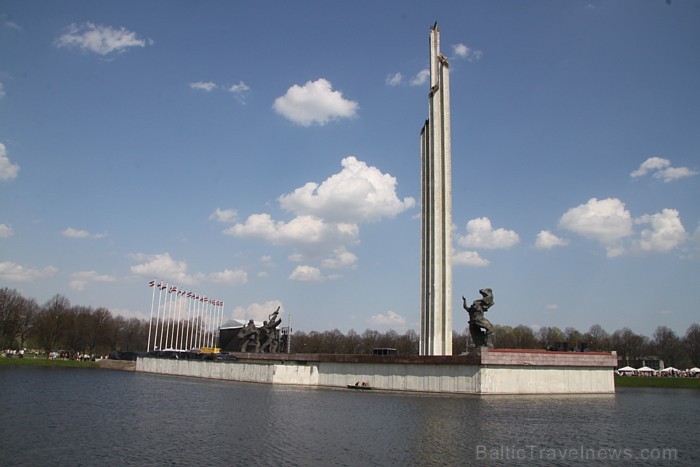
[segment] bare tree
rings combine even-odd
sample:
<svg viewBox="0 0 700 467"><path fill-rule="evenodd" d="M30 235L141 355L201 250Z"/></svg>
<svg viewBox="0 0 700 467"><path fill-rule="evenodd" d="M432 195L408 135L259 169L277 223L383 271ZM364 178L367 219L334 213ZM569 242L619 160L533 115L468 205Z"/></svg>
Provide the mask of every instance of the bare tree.
<svg viewBox="0 0 700 467"><path fill-rule="evenodd" d="M608 333L598 324L594 324L584 336L588 345L590 350L595 351L599 351L608 350L610 345Z"/></svg>
<svg viewBox="0 0 700 467"><path fill-rule="evenodd" d="M5 288L0 289L0 347L3 349L10 347L15 348L16 344L15 340L20 326L22 303L24 299L20 293L15 289Z"/></svg>
<svg viewBox="0 0 700 467"><path fill-rule="evenodd" d="M59 294L57 294L46 302L38 314L35 320L34 326L31 333L39 345L47 352L57 350L57 346L59 339L63 337L67 324L67 314L70 308L70 303L67 298Z"/></svg>
<svg viewBox="0 0 700 467"><path fill-rule="evenodd" d="M687 353L690 360L690 365L700 366L700 324L694 322L687 330L683 339L683 345Z"/></svg>

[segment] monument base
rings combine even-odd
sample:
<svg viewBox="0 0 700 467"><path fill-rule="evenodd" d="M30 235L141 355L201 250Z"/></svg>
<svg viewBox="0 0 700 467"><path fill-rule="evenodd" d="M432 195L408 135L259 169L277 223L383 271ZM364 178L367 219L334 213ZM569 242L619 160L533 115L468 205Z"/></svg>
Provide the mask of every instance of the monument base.
<svg viewBox="0 0 700 467"><path fill-rule="evenodd" d="M617 365L616 352L562 352L481 348L478 353L456 356L398 356L303 354L270 354L234 353L238 360L230 362L149 358L138 358L135 371L246 382L347 389L351 385L365 383L374 390L426 393L463 394L611 394L615 392L613 371Z"/></svg>

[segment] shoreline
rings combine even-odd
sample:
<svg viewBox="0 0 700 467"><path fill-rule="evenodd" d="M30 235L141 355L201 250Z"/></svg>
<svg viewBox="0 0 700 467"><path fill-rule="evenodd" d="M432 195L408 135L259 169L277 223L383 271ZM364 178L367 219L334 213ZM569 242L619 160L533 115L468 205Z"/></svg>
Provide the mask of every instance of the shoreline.
<svg viewBox="0 0 700 467"><path fill-rule="evenodd" d="M50 360L40 357L26 357L22 359L18 358L0 358L0 367L5 366L42 366L63 367L94 368L124 371L135 371L136 367L136 361L131 361L104 359L93 362L88 360L88 362L69 360ZM700 389L700 378L663 377L615 376L614 381L615 387L636 388L671 388Z"/></svg>

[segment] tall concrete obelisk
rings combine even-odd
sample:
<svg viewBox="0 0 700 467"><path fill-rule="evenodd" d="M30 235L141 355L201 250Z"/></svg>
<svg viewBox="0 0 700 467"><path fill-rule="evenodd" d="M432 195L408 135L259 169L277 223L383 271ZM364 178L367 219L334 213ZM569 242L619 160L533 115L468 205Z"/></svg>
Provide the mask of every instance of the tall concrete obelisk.
<svg viewBox="0 0 700 467"><path fill-rule="evenodd" d="M452 238L451 234L452 208L449 84L449 65L446 58L440 52L440 37L437 21L430 31L430 72L429 117L420 133L421 155L421 217L422 221L421 250L421 310L420 355L452 355Z"/></svg>

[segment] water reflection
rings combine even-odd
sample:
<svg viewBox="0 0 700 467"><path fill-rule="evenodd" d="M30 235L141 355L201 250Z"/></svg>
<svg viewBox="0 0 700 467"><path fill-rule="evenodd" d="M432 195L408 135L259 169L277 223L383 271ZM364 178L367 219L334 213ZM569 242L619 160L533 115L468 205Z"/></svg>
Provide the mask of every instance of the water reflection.
<svg viewBox="0 0 700 467"><path fill-rule="evenodd" d="M640 457L643 450L671 448L678 454L674 465L697 465L700 461L696 445L697 431L694 427L700 412L700 392L689 390L622 389L614 396L432 396L391 393L321 390L202 380L111 371L64 368L0 367L3 395L0 399L0 465L208 465L217 464L256 465L519 465L608 465L612 459L588 458L571 459L571 454L584 455L588 450L628 450L634 458L621 460L635 464L660 465L664 461ZM553 452L567 456L548 457Z"/></svg>

